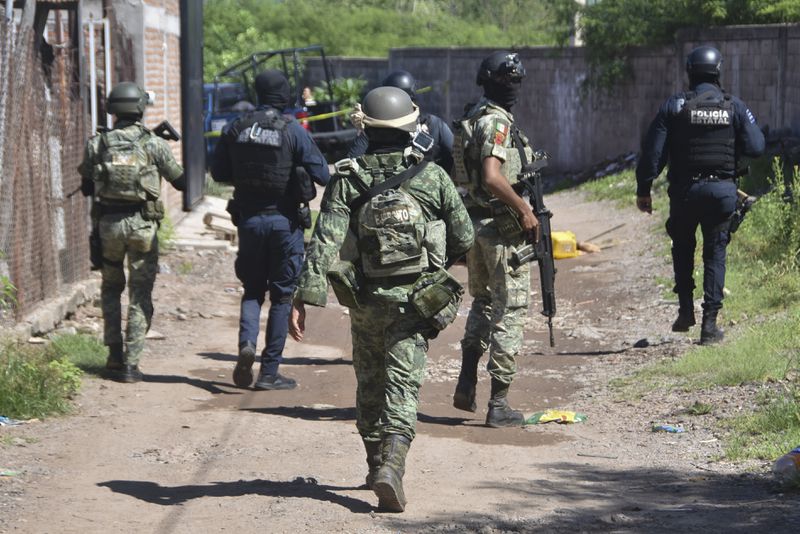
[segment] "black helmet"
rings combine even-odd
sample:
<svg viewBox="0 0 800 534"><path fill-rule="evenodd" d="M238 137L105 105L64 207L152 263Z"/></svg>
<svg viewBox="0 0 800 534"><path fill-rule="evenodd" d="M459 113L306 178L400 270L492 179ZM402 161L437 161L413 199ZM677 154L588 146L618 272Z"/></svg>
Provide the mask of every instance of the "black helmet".
<svg viewBox="0 0 800 534"><path fill-rule="evenodd" d="M112 89L107 98L107 109L108 113L118 116L134 116L141 117L144 113L145 107L148 100L147 94L136 84L132 82L120 82Z"/></svg>
<svg viewBox="0 0 800 534"><path fill-rule="evenodd" d="M401 89L407 93L414 102L416 99L416 81L410 73L404 70L398 70L391 73L385 78L381 84L381 86L386 86L395 87Z"/></svg>
<svg viewBox="0 0 800 534"><path fill-rule="evenodd" d="M364 116L363 123L365 127L378 128L389 128L412 132L416 131L417 121L419 114L418 108L412 101L408 94L399 88L386 86L373 89L365 96L362 105Z"/></svg>
<svg viewBox="0 0 800 534"><path fill-rule="evenodd" d="M689 76L693 77L698 75L717 78L719 77L722 63L722 55L716 48L709 46L701 46L693 49L687 57L686 64L686 71Z"/></svg>
<svg viewBox="0 0 800 534"><path fill-rule="evenodd" d="M476 82L479 86L490 80L503 85L509 85L514 83L518 83L526 76L526 72L517 53L505 51L499 51L491 54L482 61L479 68Z"/></svg>

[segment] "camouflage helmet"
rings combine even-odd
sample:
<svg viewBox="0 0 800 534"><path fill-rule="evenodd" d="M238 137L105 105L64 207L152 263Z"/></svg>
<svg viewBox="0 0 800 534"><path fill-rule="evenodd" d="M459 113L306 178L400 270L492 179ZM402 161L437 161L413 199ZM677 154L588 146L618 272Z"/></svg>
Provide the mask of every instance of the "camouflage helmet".
<svg viewBox="0 0 800 534"><path fill-rule="evenodd" d="M482 61L479 67L476 81L477 85L482 86L488 81L493 81L501 85L508 85L521 82L526 75L526 71L517 53L505 51L499 51L491 54Z"/></svg>
<svg viewBox="0 0 800 534"><path fill-rule="evenodd" d="M144 113L148 98L147 95L139 86L132 82L121 82L116 85L109 94L107 100L107 109L108 113L119 116L126 115L141 117Z"/></svg>
<svg viewBox="0 0 800 534"><path fill-rule="evenodd" d="M719 50L710 46L700 46L693 49L687 57L686 64L686 71L689 76L703 75L718 78L720 74L722 62L722 56Z"/></svg>
<svg viewBox="0 0 800 534"><path fill-rule="evenodd" d="M362 104L362 109L364 116L363 123L365 127L398 129L408 132L414 132L417 128L417 120L419 116L419 107L413 103L409 95L404 91L396 87L383 86L371 90L365 97Z"/></svg>

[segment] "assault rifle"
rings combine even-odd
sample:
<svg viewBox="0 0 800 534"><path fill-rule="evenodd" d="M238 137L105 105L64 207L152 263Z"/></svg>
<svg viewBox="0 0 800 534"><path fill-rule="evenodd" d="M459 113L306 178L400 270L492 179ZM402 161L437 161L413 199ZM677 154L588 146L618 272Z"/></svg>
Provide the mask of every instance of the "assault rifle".
<svg viewBox="0 0 800 534"><path fill-rule="evenodd" d="M534 152L534 162L528 162L522 143L516 128L512 128L512 135L519 151L522 162L522 169L518 177L518 183L514 185L515 191L522 196L528 196L534 214L537 218L539 223L539 237L531 236L530 242L514 251L509 261L509 265L513 268L534 260L538 262L543 305L542 314L547 317L551 348L555 345L554 341L552 319L556 313L556 309L554 283L556 271L554 263L550 221L552 214L544 204L541 170L546 167L549 156L545 151Z"/></svg>
<svg viewBox="0 0 800 534"><path fill-rule="evenodd" d="M735 210L730 220L729 232L732 234L736 232L747 214L758 199L757 197L751 196L741 190L737 190L737 202Z"/></svg>

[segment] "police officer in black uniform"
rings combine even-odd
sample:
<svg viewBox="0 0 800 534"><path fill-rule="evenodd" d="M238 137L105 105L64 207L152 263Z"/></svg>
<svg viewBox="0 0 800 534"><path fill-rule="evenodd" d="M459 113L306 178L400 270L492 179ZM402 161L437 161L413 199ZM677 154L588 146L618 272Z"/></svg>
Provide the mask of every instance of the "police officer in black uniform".
<svg viewBox="0 0 800 534"><path fill-rule="evenodd" d="M453 158L452 154L454 136L448 125L440 117L430 114L420 112L419 119L419 129L428 134L433 140L433 144L425 153L425 159L434 162L450 174L453 164ZM413 103L417 104L416 80L410 73L404 70L398 70L389 74L380 85L400 88L410 96ZM354 141L348 153L348 158L356 158L368 152L369 140L363 131Z"/></svg>
<svg viewBox="0 0 800 534"><path fill-rule="evenodd" d="M229 208L233 221L238 226L239 248L234 271L245 287L241 302L238 359L233 375L234 383L240 387L249 387L253 381L252 366L254 362L260 323L260 311L268 291L271 300L266 332L266 345L262 352L260 374L253 387L262 390L292 389L297 386L295 381L278 373L287 335L292 296L303 260L303 219L311 216L302 212L298 191L313 189L308 176L321 186L327 184L329 177L327 162L307 131L292 117L283 114L291 99L288 81L281 71L267 70L258 75L254 81L259 106L227 125L215 150L212 176L215 181L233 183L235 190Z"/></svg>
<svg viewBox="0 0 800 534"><path fill-rule="evenodd" d="M701 227L703 237L704 291L701 344L717 343L723 339L723 332L717 326L717 316L722 304L725 275L726 247L730 240L729 226L737 201L736 170L742 156L756 157L764 153L765 139L752 113L740 99L722 90L719 80L722 57L718 50L709 46L699 46L688 55L686 67L691 89L672 96L661 106L643 141L641 156L636 170L637 184L637 208L648 213L652 213L651 184L668 162L670 212L666 227L672 242L672 253L675 282L674 291L679 297L679 314L672 326L672 331L685 332L696 323L693 304L694 281L693 276L697 225Z"/></svg>

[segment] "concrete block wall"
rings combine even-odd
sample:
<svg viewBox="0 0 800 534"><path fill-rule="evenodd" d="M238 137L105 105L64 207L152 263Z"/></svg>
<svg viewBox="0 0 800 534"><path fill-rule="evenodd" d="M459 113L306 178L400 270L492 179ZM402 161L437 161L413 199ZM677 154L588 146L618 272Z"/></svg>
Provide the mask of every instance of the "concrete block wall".
<svg viewBox="0 0 800 534"><path fill-rule="evenodd" d="M747 102L761 126L768 124L773 128L791 127L800 136L800 24L726 27L678 32L674 47L635 50L631 59L633 75L629 80L607 91L593 91L583 94L582 83L588 74L585 49L535 47L518 49L528 72L520 101L513 110L516 119L538 146L553 155L552 168L557 171L577 171L608 158L639 149L640 141L661 103L673 93L687 88L685 57L692 48L703 43L718 46L724 57L721 85ZM368 65L357 59L351 65L346 58L338 60L341 71L359 73L368 80L377 80L388 71L402 68L414 74L420 86L432 85L433 91L420 96L419 101L423 109L451 121L461 115L464 105L480 97L480 88L475 85L475 75L480 61L495 49L484 48L409 48L390 50L387 69L379 63Z"/></svg>

